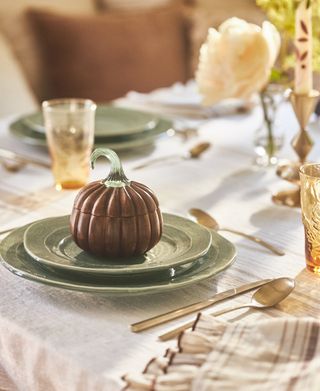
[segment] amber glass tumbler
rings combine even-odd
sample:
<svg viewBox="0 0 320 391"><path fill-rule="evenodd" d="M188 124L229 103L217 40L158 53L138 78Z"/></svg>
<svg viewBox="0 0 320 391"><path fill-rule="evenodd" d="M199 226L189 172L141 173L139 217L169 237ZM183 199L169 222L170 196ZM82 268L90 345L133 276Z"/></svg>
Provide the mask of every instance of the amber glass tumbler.
<svg viewBox="0 0 320 391"><path fill-rule="evenodd" d="M307 268L314 273L320 275L320 164L315 164L311 163L309 164L304 164L300 169L301 191L301 200L302 216L305 233L305 252Z"/></svg>
<svg viewBox="0 0 320 391"><path fill-rule="evenodd" d="M43 102L42 106L46 133L49 151L52 159L52 169L57 190L66 189L76 189L80 188L87 183L89 175L89 160L94 141L94 132L96 105L93 101L85 99L57 99Z"/></svg>

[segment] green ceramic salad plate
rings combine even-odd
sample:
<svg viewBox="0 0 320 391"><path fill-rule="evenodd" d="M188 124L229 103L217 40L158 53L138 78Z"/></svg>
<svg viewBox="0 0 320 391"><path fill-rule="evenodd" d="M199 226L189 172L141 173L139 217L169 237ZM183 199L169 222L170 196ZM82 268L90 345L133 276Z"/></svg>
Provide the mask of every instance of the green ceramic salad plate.
<svg viewBox="0 0 320 391"><path fill-rule="evenodd" d="M135 134L154 129L158 124L159 118L153 114L134 110L116 107L109 105L98 105L96 113L95 128L95 133L97 137L125 136ZM28 128L39 133L45 134L45 132L42 112L37 112L25 116L21 118L21 122Z"/></svg>
<svg viewBox="0 0 320 391"><path fill-rule="evenodd" d="M70 233L69 223L70 217L66 216L57 217L40 220L30 225L26 230L24 236L24 246L27 253L36 261L46 266L81 273L98 275L149 273L176 267L190 262L206 254L211 244L212 238L211 233L204 227L197 224L192 221L176 215L163 213L164 224L162 237L158 244L142 256L130 258L118 259L96 257L80 249L73 240Z"/></svg>

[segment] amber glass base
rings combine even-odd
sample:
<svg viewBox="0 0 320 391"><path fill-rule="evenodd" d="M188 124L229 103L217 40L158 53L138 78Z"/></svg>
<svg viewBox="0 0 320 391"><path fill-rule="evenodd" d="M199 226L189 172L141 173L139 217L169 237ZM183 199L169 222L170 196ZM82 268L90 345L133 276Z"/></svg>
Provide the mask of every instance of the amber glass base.
<svg viewBox="0 0 320 391"><path fill-rule="evenodd" d="M305 228L305 250L306 266L308 270L320 276L320 253L318 250L318 243L314 243L314 247L313 244L308 239L308 232L306 226Z"/></svg>
<svg viewBox="0 0 320 391"><path fill-rule="evenodd" d="M85 183L81 181L64 181L66 182L57 183L55 187L57 188L55 189L59 191L64 190L74 190L82 188L86 183Z"/></svg>
<svg viewBox="0 0 320 391"><path fill-rule="evenodd" d="M307 270L308 270L317 275L320 276L320 267L318 266L314 266L307 263L307 267L306 265Z"/></svg>

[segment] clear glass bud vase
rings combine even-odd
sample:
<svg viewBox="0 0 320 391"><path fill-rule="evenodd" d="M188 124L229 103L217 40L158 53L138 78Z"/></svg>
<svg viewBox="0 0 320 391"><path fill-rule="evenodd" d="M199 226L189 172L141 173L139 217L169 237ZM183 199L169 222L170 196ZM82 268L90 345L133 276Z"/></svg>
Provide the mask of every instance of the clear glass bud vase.
<svg viewBox="0 0 320 391"><path fill-rule="evenodd" d="M284 91L282 87L277 85L270 85L260 93L260 98L262 113L262 123L256 131L254 135L254 140L255 162L258 166L264 167L275 166L278 162L278 155L284 144L284 134L282 128L278 126L276 118L277 116L277 112L280 106L285 100Z"/></svg>

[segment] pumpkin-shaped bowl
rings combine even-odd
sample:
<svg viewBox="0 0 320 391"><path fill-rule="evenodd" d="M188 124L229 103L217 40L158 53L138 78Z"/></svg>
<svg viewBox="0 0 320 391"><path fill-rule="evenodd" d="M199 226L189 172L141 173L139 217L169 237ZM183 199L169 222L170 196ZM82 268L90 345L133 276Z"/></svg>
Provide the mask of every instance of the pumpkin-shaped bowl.
<svg viewBox="0 0 320 391"><path fill-rule="evenodd" d="M111 170L106 179L93 182L82 188L76 197L70 219L70 225L72 237L78 246L85 251L98 256L126 257L142 255L156 245L160 240L162 233L163 222L158 200L154 193L146 185L133 181L129 181L125 175L120 161L116 153L109 149L96 149L91 156L92 169L98 156L106 156L111 161Z"/></svg>

